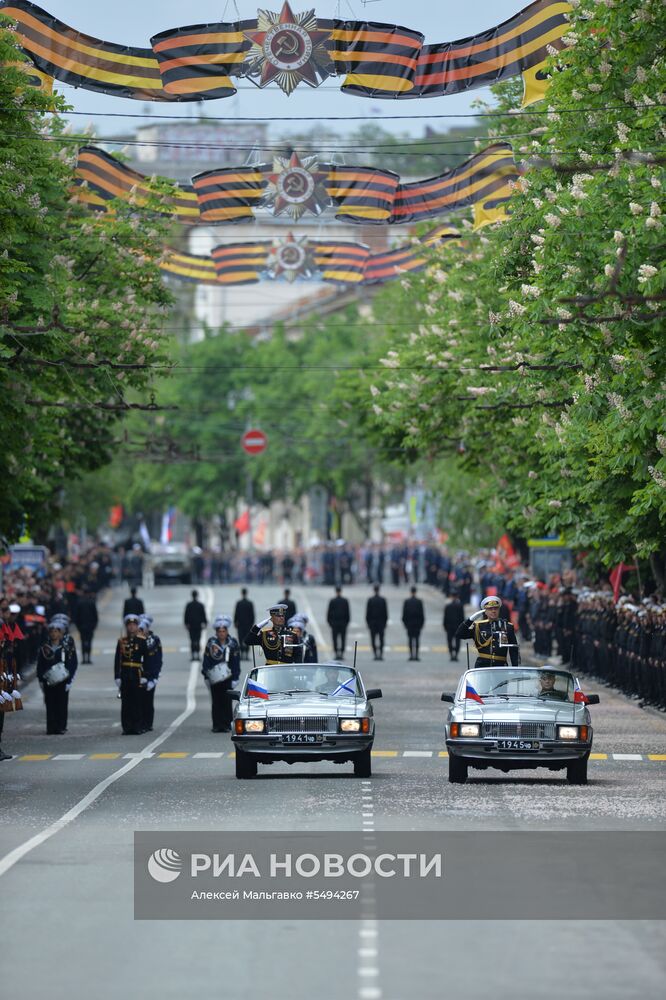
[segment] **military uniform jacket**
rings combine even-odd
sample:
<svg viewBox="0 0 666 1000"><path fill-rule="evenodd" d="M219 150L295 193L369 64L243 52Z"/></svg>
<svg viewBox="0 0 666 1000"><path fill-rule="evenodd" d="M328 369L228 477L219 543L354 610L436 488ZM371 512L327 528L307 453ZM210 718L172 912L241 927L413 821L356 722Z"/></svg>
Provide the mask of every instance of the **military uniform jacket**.
<svg viewBox="0 0 666 1000"><path fill-rule="evenodd" d="M210 669L224 658L231 672L231 679L235 681L240 675L240 647L238 641L232 636L228 637L226 644L222 645L216 636L212 636L207 640L202 663L202 672L205 678Z"/></svg>
<svg viewBox="0 0 666 1000"><path fill-rule="evenodd" d="M121 670L126 669L138 670L138 677L142 676L147 650L147 644L145 639L137 636L124 636L119 639L117 644L114 665L114 677L117 679L121 677Z"/></svg>
<svg viewBox="0 0 666 1000"><path fill-rule="evenodd" d="M506 632L509 644L517 644L513 623L500 619L495 622L485 618L473 622L468 618L459 626L455 634L460 639L472 639L477 650L477 667L507 665L507 653L513 665L520 665L520 656L517 645L512 645L508 647L499 645L499 632Z"/></svg>
<svg viewBox="0 0 666 1000"><path fill-rule="evenodd" d="M308 663L318 663L318 652L316 642L313 636L309 634L305 634L303 637L303 662Z"/></svg>
<svg viewBox="0 0 666 1000"><path fill-rule="evenodd" d="M69 674L69 679L66 683L71 683L76 673L78 665L78 659L74 639L68 634L63 637L62 643L56 647L47 642L40 647L38 654L36 671L39 682L43 681L45 675L55 663L62 662L65 666Z"/></svg>
<svg viewBox="0 0 666 1000"><path fill-rule="evenodd" d="M150 632L146 638L146 650L143 668L143 674L148 680L157 681L160 675L163 664L163 650L160 637L155 634Z"/></svg>
<svg viewBox="0 0 666 1000"><path fill-rule="evenodd" d="M287 663L302 662L303 649L295 632L287 626L278 630L271 626L259 629L255 624L245 637L245 644L262 646L267 663Z"/></svg>

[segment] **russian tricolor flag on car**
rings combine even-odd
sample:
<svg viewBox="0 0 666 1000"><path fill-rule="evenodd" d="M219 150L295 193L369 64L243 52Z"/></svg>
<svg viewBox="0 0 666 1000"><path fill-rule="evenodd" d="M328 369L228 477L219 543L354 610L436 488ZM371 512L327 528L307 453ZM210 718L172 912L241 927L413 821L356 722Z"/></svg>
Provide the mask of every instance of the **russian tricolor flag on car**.
<svg viewBox="0 0 666 1000"><path fill-rule="evenodd" d="M581 689L577 678L575 682L574 697L574 703L583 704L587 704L588 701L586 696Z"/></svg>
<svg viewBox="0 0 666 1000"><path fill-rule="evenodd" d="M471 684L467 683L466 686L465 698L479 703L483 704L483 699L473 687Z"/></svg>
<svg viewBox="0 0 666 1000"><path fill-rule="evenodd" d="M246 691L246 695L249 697L254 697L264 699L269 699L269 693L267 689L255 681L251 680L248 680Z"/></svg>

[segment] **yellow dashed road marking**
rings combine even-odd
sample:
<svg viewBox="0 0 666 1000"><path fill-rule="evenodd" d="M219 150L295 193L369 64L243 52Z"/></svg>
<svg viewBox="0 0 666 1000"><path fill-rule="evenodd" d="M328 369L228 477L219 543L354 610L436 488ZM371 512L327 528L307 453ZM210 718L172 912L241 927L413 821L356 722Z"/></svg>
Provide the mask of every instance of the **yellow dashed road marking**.
<svg viewBox="0 0 666 1000"><path fill-rule="evenodd" d="M666 761L666 754L648 754L648 759L655 761Z"/></svg>
<svg viewBox="0 0 666 1000"><path fill-rule="evenodd" d="M26 761L42 761L50 759L51 755L49 754L32 754L30 755L24 755L18 758L19 760Z"/></svg>
<svg viewBox="0 0 666 1000"><path fill-rule="evenodd" d="M117 759L121 756L121 752L113 752L111 753L95 753L89 755L89 759L94 760L112 760Z"/></svg>
<svg viewBox="0 0 666 1000"><path fill-rule="evenodd" d="M374 757L398 757L398 751L394 750L372 750L370 754Z"/></svg>
<svg viewBox="0 0 666 1000"><path fill-rule="evenodd" d="M164 752L156 755L161 758L176 759L181 759L189 757L189 752Z"/></svg>
<svg viewBox="0 0 666 1000"><path fill-rule="evenodd" d="M590 759L599 760L607 760L609 756L605 753L591 753L590 755Z"/></svg>

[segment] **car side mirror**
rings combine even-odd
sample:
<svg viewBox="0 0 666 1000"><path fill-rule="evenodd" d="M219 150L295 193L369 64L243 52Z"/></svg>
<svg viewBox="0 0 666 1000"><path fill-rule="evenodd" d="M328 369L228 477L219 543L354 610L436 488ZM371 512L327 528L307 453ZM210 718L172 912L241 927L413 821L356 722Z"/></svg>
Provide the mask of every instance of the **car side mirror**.
<svg viewBox="0 0 666 1000"><path fill-rule="evenodd" d="M232 700L240 700L240 691L232 689L227 692L227 696Z"/></svg>
<svg viewBox="0 0 666 1000"><path fill-rule="evenodd" d="M600 698L598 694L591 694L586 696L586 703L589 705L595 705L600 703Z"/></svg>
<svg viewBox="0 0 666 1000"><path fill-rule="evenodd" d="M446 693L442 693L441 697L441 701L450 703L454 703L454 697L452 694Z"/></svg>
<svg viewBox="0 0 666 1000"><path fill-rule="evenodd" d="M368 689L366 692L366 696L367 700L378 699L383 697L382 690L378 688L374 689Z"/></svg>

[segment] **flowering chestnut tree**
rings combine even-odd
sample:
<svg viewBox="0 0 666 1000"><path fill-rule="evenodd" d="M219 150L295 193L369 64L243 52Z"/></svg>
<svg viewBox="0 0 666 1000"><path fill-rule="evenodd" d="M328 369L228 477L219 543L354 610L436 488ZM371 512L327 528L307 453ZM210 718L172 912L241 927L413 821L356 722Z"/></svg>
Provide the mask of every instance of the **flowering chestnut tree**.
<svg viewBox="0 0 666 1000"><path fill-rule="evenodd" d="M545 101L515 117L497 115L496 134L523 133L513 144L524 171L511 196L509 220L474 233L463 229L463 244L436 251L426 275L409 278L374 303L377 314L386 309L387 328L379 353L386 372L365 387L365 412L382 440L402 444L430 459L455 484L455 466L463 466L469 498L497 528L508 527L521 537L561 532L569 544L592 550L608 565L637 556L650 559L655 576L663 585L666 563L666 354L664 347L666 309L663 208L666 68L662 47L666 16L661 0L574 0L565 52L551 55L551 83ZM500 114L516 106L516 88L512 82L497 87ZM415 317L402 334L396 318Z"/></svg>
<svg viewBox="0 0 666 1000"><path fill-rule="evenodd" d="M114 427L131 398L144 400L150 377L149 364L163 357L160 330L171 300L156 265L164 243L164 226L151 214L118 203L110 213L93 213L72 193L78 141L66 133L57 113L67 110L62 100L30 85L9 21L2 17L0 31L0 128L3 138L0 156L0 209L3 237L0 252L0 377L4 490L0 491L0 534L12 541L26 525L37 537L51 524L67 481L106 462L113 448ZM157 184L154 207L159 207L160 190Z"/></svg>

